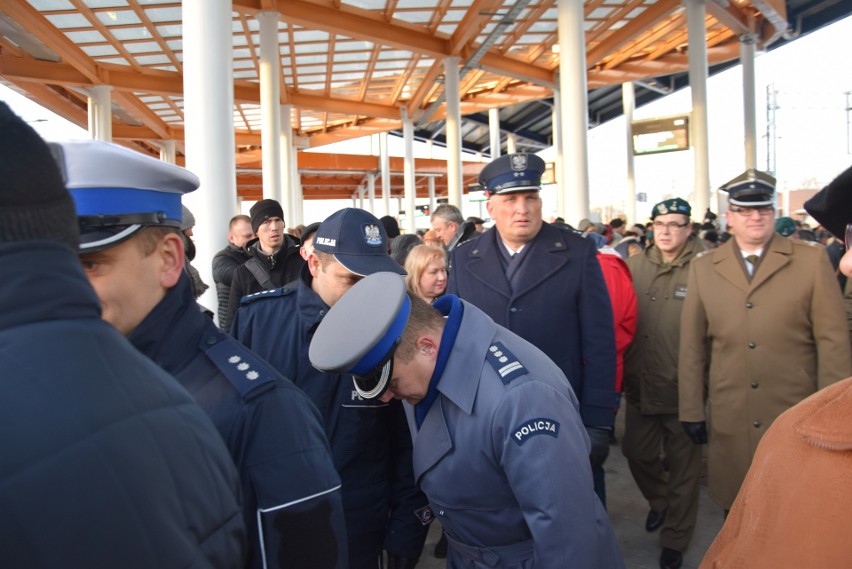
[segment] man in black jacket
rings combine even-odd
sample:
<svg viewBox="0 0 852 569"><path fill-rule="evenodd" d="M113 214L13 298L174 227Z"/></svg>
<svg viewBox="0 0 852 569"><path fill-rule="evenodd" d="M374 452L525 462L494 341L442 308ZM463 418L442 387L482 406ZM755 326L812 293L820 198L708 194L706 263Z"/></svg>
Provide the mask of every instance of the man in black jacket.
<svg viewBox="0 0 852 569"><path fill-rule="evenodd" d="M247 252L251 258L234 272L225 321L219 324L225 330L229 330L233 316L240 304L240 300L243 296L283 286L297 280L304 260L299 253L299 244L284 232L285 223L283 209L277 201L269 199L263 199L254 204L250 210L252 229L258 238L245 245Z"/></svg>
<svg viewBox="0 0 852 569"><path fill-rule="evenodd" d="M228 238L229 244L215 255L212 262L213 279L216 285L218 304L217 316L221 328L226 331L224 325L228 312L228 305L233 276L237 268L243 264L251 258L245 248L246 244L255 237L251 224L250 216L240 214L235 216L230 220Z"/></svg>
<svg viewBox="0 0 852 569"><path fill-rule="evenodd" d="M81 229L80 260L104 307L103 317L125 335L136 348L175 377L214 422L240 473L244 515L249 545L248 567L255 569L274 567L313 569L345 569L347 550L340 487L318 412L306 395L252 352L216 328L212 320L202 313L192 294L189 278L183 269L184 257L183 244L178 234L181 195L199 187L198 178L182 168L147 157L122 147L98 141L76 141L56 145L77 210Z"/></svg>
<svg viewBox="0 0 852 569"><path fill-rule="evenodd" d="M100 317L100 305L77 259L79 233L74 204L44 141L0 102L0 273L0 390L0 432L3 438L0 465L0 537L0 567L42 568L81 567L92 569L171 567L199 568L244 566L245 536L239 502L239 477L215 427L175 380L143 356Z"/></svg>

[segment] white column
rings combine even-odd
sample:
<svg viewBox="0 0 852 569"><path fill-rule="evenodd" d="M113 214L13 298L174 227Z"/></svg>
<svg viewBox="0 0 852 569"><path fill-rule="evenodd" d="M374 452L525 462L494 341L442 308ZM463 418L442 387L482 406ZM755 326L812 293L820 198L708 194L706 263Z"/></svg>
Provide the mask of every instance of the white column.
<svg viewBox="0 0 852 569"><path fill-rule="evenodd" d="M165 140L161 141L160 152L160 160L167 163L174 164L176 163L176 144L175 140Z"/></svg>
<svg viewBox="0 0 852 569"><path fill-rule="evenodd" d="M516 152L516 147L514 134L508 133L506 136L507 154L512 154Z"/></svg>
<svg viewBox="0 0 852 569"><path fill-rule="evenodd" d="M566 206L565 200L566 195L563 189L565 186L563 168L563 139L561 127L561 109L560 92L554 89L553 96L552 121L552 143L555 148L556 158L554 164L554 174L557 210L556 215L568 219L565 212Z"/></svg>
<svg viewBox="0 0 852 569"><path fill-rule="evenodd" d="M295 226L294 219L295 208L294 201L294 165L291 156L294 151L294 134L292 128L291 105L282 105L280 111L280 140L279 159L282 169L280 202L285 214L285 221L288 226Z"/></svg>
<svg viewBox="0 0 852 569"><path fill-rule="evenodd" d="M489 121L489 133L491 156L492 160L500 157L501 145L500 116L499 114L500 108L490 108L488 113Z"/></svg>
<svg viewBox="0 0 852 569"><path fill-rule="evenodd" d="M635 105L635 90L632 82L626 82L622 84L622 101L623 109L626 125L625 129L627 149L626 161L627 171L627 179L625 201L625 211L628 221L628 225L638 223L637 210L635 176L635 167L633 149L633 133L632 128L633 116Z"/></svg>
<svg viewBox="0 0 852 569"><path fill-rule="evenodd" d="M446 135L448 155L447 160L448 197L449 203L461 208L463 195L461 165L461 123L459 77L459 57L449 57L444 60L446 105Z"/></svg>
<svg viewBox="0 0 852 569"><path fill-rule="evenodd" d="M390 202L391 186L389 160L388 139L388 132L382 132L379 137L380 149L380 162L382 193L382 198L385 215L391 215L390 210Z"/></svg>
<svg viewBox="0 0 852 569"><path fill-rule="evenodd" d="M744 110L744 139L745 165L746 169L757 167L757 146L756 142L757 136L756 120L755 65L755 38L750 35L745 35L740 38L740 58L742 69L743 100Z"/></svg>
<svg viewBox="0 0 852 569"><path fill-rule="evenodd" d="M563 164L564 182L560 190L565 193L565 218L574 224L578 223L580 219L589 217L588 159L587 138L588 125L587 106L587 73L585 60L584 13L582 0L558 0L558 32L560 49L559 88L561 99L561 133L564 147Z"/></svg>
<svg viewBox="0 0 852 569"><path fill-rule="evenodd" d="M415 220L416 206L415 168L413 147L414 131L414 126L413 122L407 115L405 107L402 107L404 150L404 187L406 218L405 229L407 233L414 234L416 230Z"/></svg>
<svg viewBox="0 0 852 569"><path fill-rule="evenodd" d="M367 176L367 180L369 211L375 215L376 210L375 197L375 180L376 176L375 172L368 172Z"/></svg>
<svg viewBox="0 0 852 569"><path fill-rule="evenodd" d="M90 129L90 133L93 139L110 142L112 141L112 114L111 95L112 87L108 85L96 85L90 88L90 102L89 107L90 113L94 110L94 119L89 121Z"/></svg>
<svg viewBox="0 0 852 569"><path fill-rule="evenodd" d="M429 208L430 214L434 211L437 206L436 204L435 187L435 178L431 176L428 179L428 186Z"/></svg>
<svg viewBox="0 0 852 569"><path fill-rule="evenodd" d="M685 0L687 11L689 67L688 74L692 97L692 111L691 132L694 157L694 197L691 203L695 219L702 219L709 204L709 148L708 133L707 88L708 64L707 59L704 0Z"/></svg>
<svg viewBox="0 0 852 569"><path fill-rule="evenodd" d="M291 149L290 157L292 164L292 185L291 183L293 197L292 198L293 203L292 212L292 227L304 223L304 205L303 192L300 173L298 169L298 150L294 145Z"/></svg>
<svg viewBox="0 0 852 569"><path fill-rule="evenodd" d="M211 267L212 258L226 243L227 228L237 202L233 111L232 45L230 41L221 41L232 36L232 2L228 0L184 0L182 4L183 32L185 140L187 168L199 176L201 183L200 189L183 197L184 202L193 212L197 222L194 231L197 249L194 265L210 288L199 300L215 312L217 302Z"/></svg>
<svg viewBox="0 0 852 569"><path fill-rule="evenodd" d="M280 101L280 56L278 30L278 12L267 11L258 13L256 17L259 24L260 45L259 54L259 69L261 116L262 171L263 197L281 202L282 198L282 177L280 155L281 108Z"/></svg>
<svg viewBox="0 0 852 569"><path fill-rule="evenodd" d="M358 208L363 209L364 209L364 187L360 187L357 189L358 199Z"/></svg>

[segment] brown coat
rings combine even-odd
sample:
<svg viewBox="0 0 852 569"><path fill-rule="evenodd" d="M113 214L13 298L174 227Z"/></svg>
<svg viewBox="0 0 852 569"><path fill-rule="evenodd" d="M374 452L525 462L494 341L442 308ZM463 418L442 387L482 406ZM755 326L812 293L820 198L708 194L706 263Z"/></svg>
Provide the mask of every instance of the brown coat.
<svg viewBox="0 0 852 569"><path fill-rule="evenodd" d="M852 377L812 396L781 415L768 431L760 444L742 488L720 533L706 554L699 569L774 569L783 567L832 569L849 567L852 562L852 542L849 538L849 529L852 524Z"/></svg>
<svg viewBox="0 0 852 569"><path fill-rule="evenodd" d="M790 240L777 235L769 243L751 281L747 277L741 256L733 240L698 257L691 263L687 296L682 313L679 365L679 390L680 420L696 422L705 420L705 402L709 398L710 426L708 458L710 496L725 509L730 507L742 483L760 439L780 413L822 388L852 374L852 355L842 298L824 248L819 244Z"/></svg>

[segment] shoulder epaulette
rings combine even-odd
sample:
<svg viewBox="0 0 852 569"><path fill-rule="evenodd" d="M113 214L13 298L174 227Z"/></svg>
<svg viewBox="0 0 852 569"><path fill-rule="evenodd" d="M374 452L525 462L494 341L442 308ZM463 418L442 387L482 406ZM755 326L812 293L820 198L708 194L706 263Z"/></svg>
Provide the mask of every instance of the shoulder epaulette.
<svg viewBox="0 0 852 569"><path fill-rule="evenodd" d="M206 354L244 399L260 387L276 381L277 375L266 362L262 360L237 341L225 335L210 335L202 341L202 347Z"/></svg>
<svg viewBox="0 0 852 569"><path fill-rule="evenodd" d="M274 289L267 290L243 296L240 301L241 304L248 304L257 300L268 298L279 297L288 295L294 293L296 289L291 287L282 287Z"/></svg>
<svg viewBox="0 0 852 569"><path fill-rule="evenodd" d="M505 385L517 377L527 374L527 370L509 350L500 342L494 342L489 348L486 357L487 360L495 370Z"/></svg>

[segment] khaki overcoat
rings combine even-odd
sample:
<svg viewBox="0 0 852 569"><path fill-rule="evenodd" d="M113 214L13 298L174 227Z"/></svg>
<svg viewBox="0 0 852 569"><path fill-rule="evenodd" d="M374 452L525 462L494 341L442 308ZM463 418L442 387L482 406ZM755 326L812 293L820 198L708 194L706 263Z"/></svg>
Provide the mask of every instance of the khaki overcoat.
<svg viewBox="0 0 852 569"><path fill-rule="evenodd" d="M627 259L627 264L632 274L638 309L636 330L633 341L625 354L624 396L645 415L678 414L678 383L677 379L681 313L687 294L687 284L689 264L704 248L702 241L692 235L687 241L682 252L670 263L664 263L660 250L655 246Z"/></svg>
<svg viewBox="0 0 852 569"><path fill-rule="evenodd" d="M782 412L822 388L852 374L849 336L841 293L823 246L813 243L793 241L775 234L767 246L750 282L741 255L733 239L719 248L702 254L691 263L687 295L682 312L679 366L679 420L695 422L709 419L708 471L710 496L724 508L730 508L748 469L760 438ZM709 418L705 417L705 401L709 401Z"/></svg>

